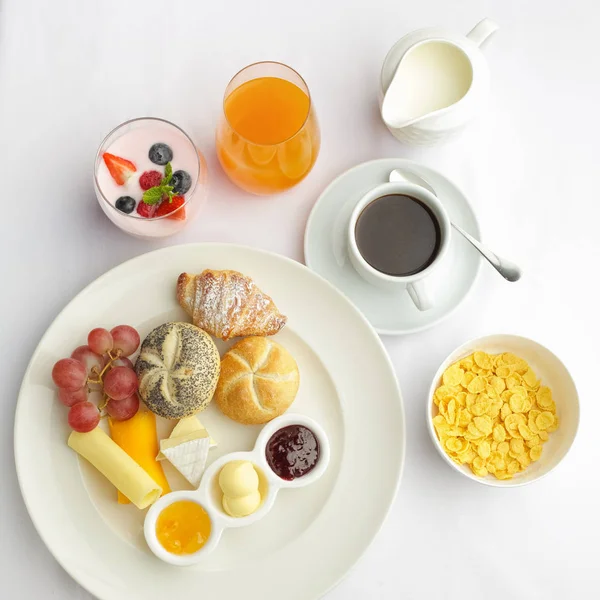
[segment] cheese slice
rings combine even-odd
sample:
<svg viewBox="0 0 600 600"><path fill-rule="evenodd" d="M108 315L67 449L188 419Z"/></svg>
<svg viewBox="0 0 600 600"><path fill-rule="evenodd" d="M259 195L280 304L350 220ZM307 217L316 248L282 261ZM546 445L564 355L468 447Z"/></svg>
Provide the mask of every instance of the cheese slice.
<svg viewBox="0 0 600 600"><path fill-rule="evenodd" d="M196 431L207 431L205 428L196 416L191 416L180 419L171 433L170 438L182 437ZM210 438L210 447L216 447L217 443L214 439Z"/></svg>
<svg viewBox="0 0 600 600"><path fill-rule="evenodd" d="M161 443L161 452L186 479L196 488L199 486L202 475L204 471L210 446L210 439L205 429L204 432L195 432L187 436L164 440Z"/></svg>
<svg viewBox="0 0 600 600"><path fill-rule="evenodd" d="M217 443L209 435L206 429L195 416L190 416L179 420L168 438L160 441L160 449L156 458L157 461L165 460L167 458L162 451L163 447L172 447L182 442L203 437L209 436L210 443L210 447L216 447Z"/></svg>

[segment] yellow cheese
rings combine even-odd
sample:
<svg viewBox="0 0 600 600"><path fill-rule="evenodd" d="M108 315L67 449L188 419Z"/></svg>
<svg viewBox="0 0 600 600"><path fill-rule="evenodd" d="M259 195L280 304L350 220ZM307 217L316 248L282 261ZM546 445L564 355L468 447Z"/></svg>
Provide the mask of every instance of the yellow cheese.
<svg viewBox="0 0 600 600"><path fill-rule="evenodd" d="M170 436L170 438L182 437L197 431L207 431L205 428L196 416L181 418L174 428ZM211 437L210 442L210 447L216 447L217 443Z"/></svg>
<svg viewBox="0 0 600 600"><path fill-rule="evenodd" d="M142 408L130 419L123 421L108 419L112 439L147 472L162 489L163 495L171 491L161 465L156 459L158 448L156 428L156 419L154 413ZM126 496L119 492L117 501L121 504L126 504L130 502Z"/></svg>
<svg viewBox="0 0 600 600"><path fill-rule="evenodd" d="M162 449L168 449L173 448L181 444L206 437L209 437L207 430L195 416L181 418L176 425L168 438L160 441L160 450L156 457L157 462L167 459ZM216 442L210 437L210 447L216 447Z"/></svg>
<svg viewBox="0 0 600 600"><path fill-rule="evenodd" d="M121 448L100 428L98 427L87 433L72 432L69 437L67 445L88 461L97 469L120 491L134 504L141 509L146 508L160 497L162 489L142 467Z"/></svg>
<svg viewBox="0 0 600 600"><path fill-rule="evenodd" d="M193 416L180 419L172 431L170 437L172 438L185 436L196 431L203 430L205 431L205 429L198 419L194 416Z"/></svg>

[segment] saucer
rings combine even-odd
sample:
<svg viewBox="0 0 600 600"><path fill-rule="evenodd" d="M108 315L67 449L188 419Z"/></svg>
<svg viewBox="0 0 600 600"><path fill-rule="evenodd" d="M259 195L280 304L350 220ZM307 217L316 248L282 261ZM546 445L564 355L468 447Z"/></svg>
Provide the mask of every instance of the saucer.
<svg viewBox="0 0 600 600"><path fill-rule="evenodd" d="M451 220L479 240L480 230L475 214L466 196L447 178L433 169L409 160L392 158L375 160L357 165L336 178L325 190L314 205L307 223L304 244L305 263L308 267L329 281L346 295L363 313L378 333L393 335L413 333L434 326L452 313L465 298L475 282L481 263L480 254L459 234L452 230L449 250L437 270L426 279L435 301L434 307L421 313L414 305L403 287L389 290L379 289L365 282L352 267L346 248L346 230L354 206L369 189L388 180L389 173L396 168L412 171L430 182L448 213Z"/></svg>

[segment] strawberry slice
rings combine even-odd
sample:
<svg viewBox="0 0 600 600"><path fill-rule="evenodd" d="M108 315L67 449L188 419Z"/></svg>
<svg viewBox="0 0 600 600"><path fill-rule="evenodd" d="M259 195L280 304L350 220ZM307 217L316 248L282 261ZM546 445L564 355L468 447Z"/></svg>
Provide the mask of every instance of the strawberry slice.
<svg viewBox="0 0 600 600"><path fill-rule="evenodd" d="M104 153L103 158L111 176L118 185L124 185L125 183L132 175L136 170L135 164L128 160L109 153Z"/></svg>
<svg viewBox="0 0 600 600"><path fill-rule="evenodd" d="M167 218L175 220L182 220L186 219L185 208L181 208L185 202L184 196L174 196L171 202L164 200L159 206L154 216L157 217L168 215Z"/></svg>

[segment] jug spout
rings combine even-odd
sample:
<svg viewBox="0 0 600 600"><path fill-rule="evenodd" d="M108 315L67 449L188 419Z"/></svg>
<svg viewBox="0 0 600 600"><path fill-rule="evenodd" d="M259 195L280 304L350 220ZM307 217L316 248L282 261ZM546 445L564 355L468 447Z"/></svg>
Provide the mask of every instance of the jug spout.
<svg viewBox="0 0 600 600"><path fill-rule="evenodd" d="M387 126L394 129L401 129L424 119L428 113L415 117L414 113L404 111L402 106L398 106L397 95L389 92L394 82L392 84L385 95L382 104L381 111L382 119Z"/></svg>
<svg viewBox="0 0 600 600"><path fill-rule="evenodd" d="M482 46L483 44L499 27L495 22L488 18L486 18L481 21L465 36L478 46Z"/></svg>
<svg viewBox="0 0 600 600"><path fill-rule="evenodd" d="M388 127L398 130L412 125L425 119L431 111L431 107L420 101L414 89L414 78L410 72L410 60L406 62L406 56L401 59L394 76L383 98L381 109L381 115L384 122Z"/></svg>

